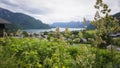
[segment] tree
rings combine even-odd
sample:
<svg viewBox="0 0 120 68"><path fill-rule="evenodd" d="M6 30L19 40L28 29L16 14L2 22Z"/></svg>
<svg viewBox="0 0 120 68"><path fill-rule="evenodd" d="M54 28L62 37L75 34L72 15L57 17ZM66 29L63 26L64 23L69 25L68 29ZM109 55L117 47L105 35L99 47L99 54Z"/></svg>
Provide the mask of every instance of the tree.
<svg viewBox="0 0 120 68"><path fill-rule="evenodd" d="M84 18L83 21L84 26L84 30L87 30L86 21L87 23L86 18Z"/></svg>
<svg viewBox="0 0 120 68"><path fill-rule="evenodd" d="M100 52L99 48L105 48L105 50L108 45L112 45L112 37L109 35L112 33L118 32L120 29L118 21L116 18L114 18L110 15L109 14L111 10L112 9L109 9L107 4L103 3L103 1L101 0L97 0L97 1L94 7L98 10L97 11L94 18L94 21L90 22L95 26L96 26L96 31L97 31L95 35L95 39L93 44L95 45L96 49L96 55L95 53L96 58L95 63L95 67L102 68L104 68L104 63L103 66L101 60L104 61L104 57L105 56L100 56ZM114 68L113 55L113 51L111 46L111 57L110 55L111 59L112 60L110 60L112 64L112 68ZM102 59L100 58L102 57Z"/></svg>
<svg viewBox="0 0 120 68"><path fill-rule="evenodd" d="M103 1L101 0L97 0L96 4L95 5L95 9L96 7L97 11L94 18L94 21L90 22L95 26L96 26L97 32L96 37L96 41L95 41L99 47L103 47L106 48L107 46L112 44L112 43L111 40L112 42L112 37L109 36L111 35L109 34L114 33L120 30L119 24L117 19L112 17L110 14L109 16L109 14L111 10L112 9L109 9L107 4L103 3Z"/></svg>
<svg viewBox="0 0 120 68"><path fill-rule="evenodd" d="M57 27L55 33L55 38L59 39L63 39L62 35L61 35L59 27Z"/></svg>
<svg viewBox="0 0 120 68"><path fill-rule="evenodd" d="M65 28L65 33L68 33L69 35L70 31L69 28Z"/></svg>
<svg viewBox="0 0 120 68"><path fill-rule="evenodd" d="M70 36L70 32L69 28L65 28L65 34L64 34L67 40L68 40L68 39Z"/></svg>
<svg viewBox="0 0 120 68"><path fill-rule="evenodd" d="M82 39L83 37L83 33L80 31L78 34L79 38Z"/></svg>
<svg viewBox="0 0 120 68"><path fill-rule="evenodd" d="M24 37L28 37L30 35L25 31L22 32L22 33Z"/></svg>

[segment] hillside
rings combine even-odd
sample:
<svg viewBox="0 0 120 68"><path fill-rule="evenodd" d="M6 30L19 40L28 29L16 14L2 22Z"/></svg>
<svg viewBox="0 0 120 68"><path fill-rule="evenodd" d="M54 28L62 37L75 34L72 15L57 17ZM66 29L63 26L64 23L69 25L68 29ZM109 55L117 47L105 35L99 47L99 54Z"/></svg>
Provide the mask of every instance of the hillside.
<svg viewBox="0 0 120 68"><path fill-rule="evenodd" d="M15 13L10 11L6 9L0 8L0 18L4 19L12 23L10 24L12 25L9 25L5 26L9 28L22 29L45 29L50 28L49 25L42 23L42 21L36 19L28 15L21 13Z"/></svg>

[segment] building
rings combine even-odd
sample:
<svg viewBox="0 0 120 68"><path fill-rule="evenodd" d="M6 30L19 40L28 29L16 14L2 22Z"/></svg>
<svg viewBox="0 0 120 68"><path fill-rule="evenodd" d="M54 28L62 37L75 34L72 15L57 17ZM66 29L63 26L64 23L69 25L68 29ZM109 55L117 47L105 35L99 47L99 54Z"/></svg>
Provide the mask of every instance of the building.
<svg viewBox="0 0 120 68"><path fill-rule="evenodd" d="M111 37L116 38L120 38L120 32L112 34L110 34Z"/></svg>
<svg viewBox="0 0 120 68"><path fill-rule="evenodd" d="M9 22L5 20L0 18L0 37L4 36L3 35L4 30L6 30L5 25L6 24L11 24Z"/></svg>

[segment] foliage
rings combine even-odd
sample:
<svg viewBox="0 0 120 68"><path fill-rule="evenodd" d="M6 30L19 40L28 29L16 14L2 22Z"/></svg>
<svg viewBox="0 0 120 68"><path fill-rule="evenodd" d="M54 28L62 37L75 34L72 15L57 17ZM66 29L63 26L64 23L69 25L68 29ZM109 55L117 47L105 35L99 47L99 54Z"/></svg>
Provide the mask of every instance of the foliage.
<svg viewBox="0 0 120 68"><path fill-rule="evenodd" d="M70 37L70 33L71 33L69 29L67 28L65 28L64 36L68 39Z"/></svg>
<svg viewBox="0 0 120 68"><path fill-rule="evenodd" d="M119 20L119 26L120 24L120 12L117 13L112 16L115 17Z"/></svg>
<svg viewBox="0 0 120 68"><path fill-rule="evenodd" d="M79 38L82 39L83 37L83 33L80 31L78 34Z"/></svg>
<svg viewBox="0 0 120 68"><path fill-rule="evenodd" d="M113 53L115 52L112 46L113 45L112 43L113 39L110 35L111 33L115 33L119 31L120 29L118 21L116 18L114 18L110 15L109 14L111 10L112 9L109 9L107 4L103 3L103 1L101 0L97 0L95 6L95 7L97 10L96 15L95 13L94 21L90 22L95 26L96 26L96 34L93 35L95 36L93 44L96 48L95 59L95 68L97 67L99 68L103 68L107 67L108 68L108 66L104 65L101 65L101 63L104 63L108 65L109 64L111 64L111 66L109 66L109 68L114 68L116 67L116 63L114 62L113 58L115 58L116 54ZM105 48L106 50L107 46L111 46L111 49L110 53L108 53L105 51L105 53L104 51L101 57L101 52L99 48ZM106 58L107 57L107 59L109 59L108 63L106 59ZM108 54L106 55L110 55L108 56L103 56L107 54L106 53ZM105 60L105 62L103 61L100 60ZM117 67L119 67L118 65Z"/></svg>
<svg viewBox="0 0 120 68"><path fill-rule="evenodd" d="M117 38L113 39L113 44L119 46L120 46L120 38Z"/></svg>
<svg viewBox="0 0 120 68"><path fill-rule="evenodd" d="M0 38L0 67L3 68L9 68L14 67L18 68L19 67L24 68L22 67L29 68L60 68L64 67L65 68L86 68L90 67L90 68L94 67L95 61L95 52L96 48L90 46L92 45L88 44L81 44L73 46L68 45L67 43L61 40L62 41L58 41L51 39L51 41L45 40L41 40L37 38L14 38L10 37L12 38ZM99 65L109 66L111 65L110 60L111 54L109 50L108 49L106 53L105 50L100 50L100 52L99 56L104 59L102 59L100 60ZM116 56L114 59L115 62L113 63L119 64L120 61L118 61L120 55L119 52L115 52ZM106 63L106 65L103 64Z"/></svg>
<svg viewBox="0 0 120 68"><path fill-rule="evenodd" d="M28 37L28 33L25 31L23 31L22 34L24 37Z"/></svg>
<svg viewBox="0 0 120 68"><path fill-rule="evenodd" d="M96 37L96 41L94 42L98 42L98 41L100 42L96 45L99 45L99 47L105 47L111 44L112 38L110 36L111 33L114 33L120 30L118 21L115 17L114 19L110 14L109 16L109 11L110 13L111 9L109 9L107 4L103 3L103 1L101 0L97 0L95 7L97 10L97 11L94 18L95 20L92 22L91 23L97 27ZM104 16L101 16L102 15Z"/></svg>
<svg viewBox="0 0 120 68"><path fill-rule="evenodd" d="M116 45L120 45L119 44L120 39L118 38L113 39L113 38L108 35L110 34L119 31L119 28L117 19L113 18L109 15L110 10L107 5L102 2L102 0L97 0L95 7L95 8L99 10L96 12L95 19L92 23L98 29L94 30L78 31L70 32L68 28L66 28L65 32L60 32L59 27L57 27L55 32L48 32L43 33L49 37L45 39L35 38L30 37L32 38L27 37L23 38L16 38L7 36L3 38L0 38L0 68L120 68L120 52L115 50L111 47L110 51L109 49L106 49L108 45L111 45L112 47L112 44ZM83 38L87 39L89 44L81 44L80 40ZM16 33L17 35L21 34L21 30ZM100 12L103 13L104 16L100 16ZM23 33L26 37L28 35L25 33ZM101 44L103 47L105 48L101 48ZM84 21L86 21L85 18Z"/></svg>

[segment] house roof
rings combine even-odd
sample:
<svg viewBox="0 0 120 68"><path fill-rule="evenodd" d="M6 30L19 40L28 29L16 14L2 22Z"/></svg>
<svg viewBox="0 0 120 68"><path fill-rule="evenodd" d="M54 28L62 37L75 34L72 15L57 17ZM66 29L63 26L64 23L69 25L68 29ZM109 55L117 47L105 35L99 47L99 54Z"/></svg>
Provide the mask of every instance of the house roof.
<svg viewBox="0 0 120 68"><path fill-rule="evenodd" d="M0 19L0 24L9 24L11 23L1 18Z"/></svg>

